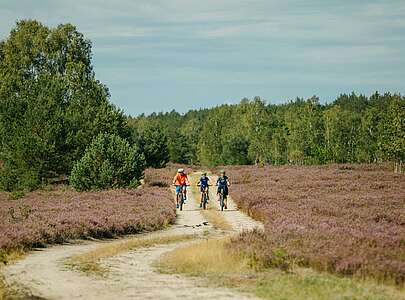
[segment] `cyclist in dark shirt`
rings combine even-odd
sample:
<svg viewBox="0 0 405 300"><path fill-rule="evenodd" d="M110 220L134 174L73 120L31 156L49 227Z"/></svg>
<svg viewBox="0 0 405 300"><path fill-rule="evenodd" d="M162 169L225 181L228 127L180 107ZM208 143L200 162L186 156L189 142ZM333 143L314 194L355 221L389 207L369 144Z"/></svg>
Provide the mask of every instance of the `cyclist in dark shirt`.
<svg viewBox="0 0 405 300"><path fill-rule="evenodd" d="M220 173L220 176L218 177L216 185L218 186L217 192L218 198L218 202L220 199L220 195L221 193L224 195L225 205L225 209L227 209L227 200L228 192L229 194L228 188L230 185L229 179L226 175L225 171L222 170Z"/></svg>

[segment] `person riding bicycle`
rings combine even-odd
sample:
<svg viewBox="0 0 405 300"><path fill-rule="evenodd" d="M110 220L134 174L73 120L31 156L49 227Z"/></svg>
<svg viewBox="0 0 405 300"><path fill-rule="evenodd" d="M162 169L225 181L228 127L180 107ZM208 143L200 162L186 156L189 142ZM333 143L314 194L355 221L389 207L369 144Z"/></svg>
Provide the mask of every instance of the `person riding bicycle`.
<svg viewBox="0 0 405 300"><path fill-rule="evenodd" d="M223 194L224 198L225 209L227 209L227 204L228 188L230 185L229 179L226 175L225 171L223 170L221 170L220 175L217 180L217 182L216 184L218 187L217 191L218 201L220 201L220 195Z"/></svg>
<svg viewBox="0 0 405 300"><path fill-rule="evenodd" d="M189 183L188 178L185 172L184 173L184 169L180 168L180 170L179 168L175 177L174 176L173 185L177 186L176 187L176 207L179 208L179 198L181 194L183 191L184 189L184 195L185 195L184 199L184 203L185 203L186 197L186 188Z"/></svg>
<svg viewBox="0 0 405 300"><path fill-rule="evenodd" d="M200 204L200 208L202 207L204 199L204 193L206 193L207 197L207 203L209 199L209 191L208 193L209 185L209 177L208 177L206 172L204 172L200 178L199 183L198 181L197 186L200 186L201 198Z"/></svg>

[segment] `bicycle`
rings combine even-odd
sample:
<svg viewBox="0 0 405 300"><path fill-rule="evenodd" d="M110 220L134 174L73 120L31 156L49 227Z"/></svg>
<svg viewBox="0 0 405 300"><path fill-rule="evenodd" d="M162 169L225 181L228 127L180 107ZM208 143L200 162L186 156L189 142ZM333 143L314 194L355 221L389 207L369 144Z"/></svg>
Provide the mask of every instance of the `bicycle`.
<svg viewBox="0 0 405 300"><path fill-rule="evenodd" d="M207 205L209 197L209 189L209 185L205 187L202 193L202 199L201 204L202 202L202 207L205 211L207 209Z"/></svg>
<svg viewBox="0 0 405 300"><path fill-rule="evenodd" d="M222 212L226 206L225 202L227 198L227 195L225 194L225 190L223 187L220 192L220 200L219 198L220 204L220 208Z"/></svg>
<svg viewBox="0 0 405 300"><path fill-rule="evenodd" d="M184 203L185 205L186 195L186 187L189 185L182 185L181 187L181 191L178 195L177 193L177 203L178 201L180 211L182 211L183 207ZM180 199L179 197L180 195Z"/></svg>

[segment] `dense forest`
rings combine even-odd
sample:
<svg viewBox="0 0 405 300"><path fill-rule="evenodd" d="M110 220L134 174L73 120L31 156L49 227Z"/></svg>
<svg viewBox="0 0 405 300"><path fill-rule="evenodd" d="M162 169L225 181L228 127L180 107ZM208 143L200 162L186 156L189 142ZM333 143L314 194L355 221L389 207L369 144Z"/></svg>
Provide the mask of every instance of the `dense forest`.
<svg viewBox="0 0 405 300"><path fill-rule="evenodd" d="M322 104L316 96L306 100L300 98L285 104L268 104L257 97L251 100L243 99L239 104L219 106L211 109L192 110L184 114L173 112L128 117L110 102L110 95L107 87L96 79L92 64L91 42L72 25L67 24L49 28L34 20L24 20L17 23L6 40L0 41L0 189L10 191L34 189L53 180L70 178L73 186L79 190L102 189L138 185L145 167L164 167L167 162L208 165L247 164L310 164L372 162L393 161L396 165L396 171L401 171L405 155L405 98L400 95L375 93L369 97L353 94L340 96L330 104Z"/></svg>
<svg viewBox="0 0 405 300"><path fill-rule="evenodd" d="M299 164L354 163L376 163L386 161L395 162L396 171L401 171L401 165L405 158L405 97L389 93L381 94L377 92L368 97L354 93L341 95L330 104L322 104L316 96L306 100L299 98L284 104L268 104L259 97L252 99L242 99L238 105L223 105L210 109L192 110L183 115L176 112L153 114L129 119L130 126L143 132L147 128L160 129L167 139L170 161L181 163L209 165L228 164Z"/></svg>

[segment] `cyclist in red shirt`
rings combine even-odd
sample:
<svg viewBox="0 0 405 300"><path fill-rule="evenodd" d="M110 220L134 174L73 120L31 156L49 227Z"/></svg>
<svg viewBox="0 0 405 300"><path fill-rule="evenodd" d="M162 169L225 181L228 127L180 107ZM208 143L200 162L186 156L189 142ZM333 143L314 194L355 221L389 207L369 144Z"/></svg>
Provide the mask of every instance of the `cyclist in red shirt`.
<svg viewBox="0 0 405 300"><path fill-rule="evenodd" d="M180 170L179 168L175 177L174 176L173 185L177 186L176 187L176 207L179 208L179 199L181 192L185 191L184 192L185 196L186 194L186 188L189 184L189 181L187 176L184 171L184 169L180 168Z"/></svg>

